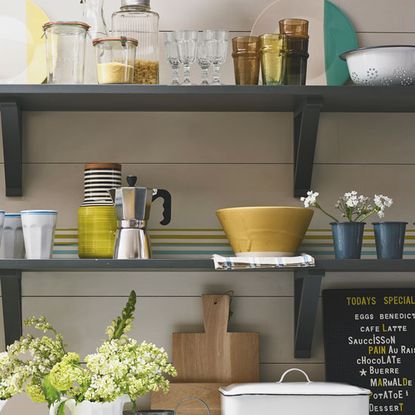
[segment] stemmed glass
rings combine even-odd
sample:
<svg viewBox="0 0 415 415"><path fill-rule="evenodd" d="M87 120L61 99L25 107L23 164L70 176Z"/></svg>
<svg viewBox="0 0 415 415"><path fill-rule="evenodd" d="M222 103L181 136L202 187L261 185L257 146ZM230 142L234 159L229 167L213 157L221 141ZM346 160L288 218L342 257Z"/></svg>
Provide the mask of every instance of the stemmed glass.
<svg viewBox="0 0 415 415"><path fill-rule="evenodd" d="M184 79L182 85L191 85L190 70L191 65L195 62L196 58L197 50L197 45L198 31L183 30L185 31L178 31L174 33L177 44L179 61L183 64L183 73Z"/></svg>
<svg viewBox="0 0 415 415"><path fill-rule="evenodd" d="M209 58L211 63L213 67L213 78L212 85L222 85L220 77L220 69L221 65L225 62L227 57L228 47L229 33L224 30L208 30L209 36L211 36L211 39L207 41L207 45L209 53Z"/></svg>
<svg viewBox="0 0 415 415"><path fill-rule="evenodd" d="M209 85L208 77L209 75L209 69L211 65L211 61L210 59L208 42L212 39L212 35L211 31L204 31L198 33L197 57L197 61L201 69L202 75L201 85Z"/></svg>
<svg viewBox="0 0 415 415"><path fill-rule="evenodd" d="M165 32L165 47L167 59L171 67L172 71L172 80L171 85L180 85L179 78L179 70L180 62L179 58L178 45L176 41L174 33L170 32Z"/></svg>

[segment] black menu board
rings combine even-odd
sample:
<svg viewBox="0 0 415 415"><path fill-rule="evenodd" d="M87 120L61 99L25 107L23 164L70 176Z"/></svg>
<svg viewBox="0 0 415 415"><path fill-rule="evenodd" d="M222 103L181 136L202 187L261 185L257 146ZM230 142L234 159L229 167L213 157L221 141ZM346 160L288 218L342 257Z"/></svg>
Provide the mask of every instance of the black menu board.
<svg viewBox="0 0 415 415"><path fill-rule="evenodd" d="M370 400L370 413L386 415L400 414L415 415L415 409L415 289L364 289L360 290L323 290L324 335L327 381L346 383L370 389L373 394Z"/></svg>

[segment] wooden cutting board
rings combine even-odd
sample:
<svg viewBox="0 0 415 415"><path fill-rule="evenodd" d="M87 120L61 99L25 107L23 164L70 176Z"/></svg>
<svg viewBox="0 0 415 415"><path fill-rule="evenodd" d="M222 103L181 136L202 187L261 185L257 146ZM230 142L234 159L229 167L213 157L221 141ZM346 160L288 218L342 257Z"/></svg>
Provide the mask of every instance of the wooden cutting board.
<svg viewBox="0 0 415 415"><path fill-rule="evenodd" d="M175 383L192 382L219 383L242 383L259 381L259 333L228 333L228 326L230 303L230 297L226 295L203 295L202 299L203 305L204 333L173 333L173 363L177 370L178 374L174 381Z"/></svg>
<svg viewBox="0 0 415 415"><path fill-rule="evenodd" d="M218 390L221 386L225 386L225 384L215 383L174 383L170 385L170 391L166 394L159 392L151 394L151 410L175 410L177 407L177 415L207 415L207 412L203 404L195 399L189 399L194 398L200 399L207 404L212 415L221 415L221 409L220 394Z"/></svg>

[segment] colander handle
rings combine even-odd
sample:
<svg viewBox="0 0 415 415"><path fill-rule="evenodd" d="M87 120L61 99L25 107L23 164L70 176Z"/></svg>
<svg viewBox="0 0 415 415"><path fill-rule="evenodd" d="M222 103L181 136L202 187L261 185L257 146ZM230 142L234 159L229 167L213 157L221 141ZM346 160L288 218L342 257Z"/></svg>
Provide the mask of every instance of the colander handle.
<svg viewBox="0 0 415 415"><path fill-rule="evenodd" d="M311 381L309 377L306 372L300 369L296 368L293 368L288 370L283 373L280 379L277 383L282 383L287 375L292 372L299 372L303 374L305 376L307 383L311 383Z"/></svg>

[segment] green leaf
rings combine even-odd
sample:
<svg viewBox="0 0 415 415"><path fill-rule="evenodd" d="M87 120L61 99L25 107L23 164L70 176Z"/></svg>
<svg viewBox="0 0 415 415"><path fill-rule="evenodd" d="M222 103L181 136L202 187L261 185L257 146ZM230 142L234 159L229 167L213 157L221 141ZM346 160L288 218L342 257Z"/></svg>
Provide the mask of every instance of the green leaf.
<svg viewBox="0 0 415 415"><path fill-rule="evenodd" d="M63 401L59 404L59 405L56 415L65 415L65 407L67 400Z"/></svg>
<svg viewBox="0 0 415 415"><path fill-rule="evenodd" d="M121 316L117 317L108 328L107 331L110 340L114 340L119 339L126 333L131 329L131 325L134 319L135 308L137 296L135 291L131 291L129 298L126 305L123 310Z"/></svg>
<svg viewBox="0 0 415 415"><path fill-rule="evenodd" d="M61 395L59 391L52 385L50 381L49 376L47 376L43 379L42 384L42 390L49 405L50 406L61 399Z"/></svg>

